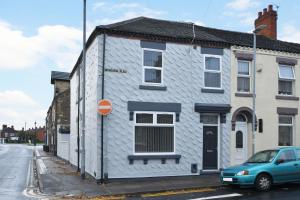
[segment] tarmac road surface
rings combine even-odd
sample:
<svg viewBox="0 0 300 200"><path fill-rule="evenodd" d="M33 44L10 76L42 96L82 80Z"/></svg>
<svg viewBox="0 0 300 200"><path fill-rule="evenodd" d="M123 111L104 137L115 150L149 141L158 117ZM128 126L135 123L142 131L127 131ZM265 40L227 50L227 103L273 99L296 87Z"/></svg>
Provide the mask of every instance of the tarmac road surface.
<svg viewBox="0 0 300 200"><path fill-rule="evenodd" d="M19 144L1 144L0 147L0 200L15 200L32 199L25 196L24 197L23 192L26 188L27 184L28 174L30 164L33 157L33 147L31 146Z"/></svg>

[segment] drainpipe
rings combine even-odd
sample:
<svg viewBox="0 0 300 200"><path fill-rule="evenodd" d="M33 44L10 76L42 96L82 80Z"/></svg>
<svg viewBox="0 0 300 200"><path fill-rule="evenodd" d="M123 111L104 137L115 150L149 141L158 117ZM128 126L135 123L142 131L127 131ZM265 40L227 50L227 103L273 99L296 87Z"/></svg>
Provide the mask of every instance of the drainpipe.
<svg viewBox="0 0 300 200"><path fill-rule="evenodd" d="M77 172L80 172L80 127L79 122L80 124L80 117L79 119L80 113L80 66L78 69L78 87L77 104Z"/></svg>
<svg viewBox="0 0 300 200"><path fill-rule="evenodd" d="M104 140L103 135L104 137L104 117L105 116L101 115L101 178L100 183L104 183L104 150L103 143L104 145ZM106 36L104 33L103 38L103 47L102 70L102 78L101 99L104 99L104 90L105 70L105 54L106 40Z"/></svg>
<svg viewBox="0 0 300 200"><path fill-rule="evenodd" d="M81 178L84 179L85 179L85 81L86 83L85 78L86 57L86 0L83 0L83 52L82 57L83 61L82 66L83 72L82 77L83 75L83 81L82 92L83 90L82 99L82 105L83 103L82 110L82 114L83 118L82 123L82 127L81 146L81 169Z"/></svg>

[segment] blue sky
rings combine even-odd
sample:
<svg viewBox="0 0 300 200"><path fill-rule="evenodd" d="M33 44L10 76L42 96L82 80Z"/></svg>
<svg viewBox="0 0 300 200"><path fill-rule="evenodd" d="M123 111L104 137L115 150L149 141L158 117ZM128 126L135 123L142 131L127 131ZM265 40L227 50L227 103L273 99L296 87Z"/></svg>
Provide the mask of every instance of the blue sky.
<svg viewBox="0 0 300 200"><path fill-rule="evenodd" d="M43 125L47 110L53 98L53 89L50 83L50 74L52 70L70 71L74 65L81 49L82 21L82 0L1 0L0 7L0 81L0 124L14 125L21 129L26 121L29 127L37 120L38 125ZM165 0L153 0L149 1L143 0L117 0L113 1L97 0L87 0L87 20L89 33L97 25L110 23L139 16L145 16L170 20L194 22L200 25L224 29L247 32L253 30L253 22L259 12L269 4L278 5L278 35L279 39L300 43L300 26L299 17L300 4L294 0L274 0L270 1L260 0Z"/></svg>

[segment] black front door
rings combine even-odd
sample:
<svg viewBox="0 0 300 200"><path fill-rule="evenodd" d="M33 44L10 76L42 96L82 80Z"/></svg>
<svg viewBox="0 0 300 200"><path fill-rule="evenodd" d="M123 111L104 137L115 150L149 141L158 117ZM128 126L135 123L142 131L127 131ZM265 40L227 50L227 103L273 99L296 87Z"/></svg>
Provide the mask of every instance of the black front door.
<svg viewBox="0 0 300 200"><path fill-rule="evenodd" d="M203 129L203 170L209 170L218 169L218 127L216 126L204 126Z"/></svg>

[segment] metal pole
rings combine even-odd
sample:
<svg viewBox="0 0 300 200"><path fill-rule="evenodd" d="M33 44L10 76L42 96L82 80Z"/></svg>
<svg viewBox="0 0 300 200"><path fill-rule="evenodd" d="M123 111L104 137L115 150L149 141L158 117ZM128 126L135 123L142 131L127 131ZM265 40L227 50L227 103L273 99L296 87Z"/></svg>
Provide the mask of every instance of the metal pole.
<svg viewBox="0 0 300 200"><path fill-rule="evenodd" d="M35 124L35 133L34 146L36 146L37 140L37 134L36 136L37 132L36 125L36 120L34 124Z"/></svg>
<svg viewBox="0 0 300 200"><path fill-rule="evenodd" d="M24 131L25 137L25 143L27 143L27 139L26 128L26 121L25 123L25 127Z"/></svg>
<svg viewBox="0 0 300 200"><path fill-rule="evenodd" d="M253 63L252 78L253 76L252 85L253 90L252 107L252 130L253 134L252 149L252 155L256 154L255 153L255 142L256 136L255 129L256 117L255 112L256 114L256 106L255 102L256 98L256 34L254 31L253 36Z"/></svg>
<svg viewBox="0 0 300 200"><path fill-rule="evenodd" d="M84 179L85 177L85 77L86 57L86 16L86 0L83 0L83 46L82 61L83 59L82 67L83 71L82 72L83 79L82 93L82 105L83 103L82 110L82 117L83 115L82 124L82 128L81 145L82 149L81 147L81 178Z"/></svg>

